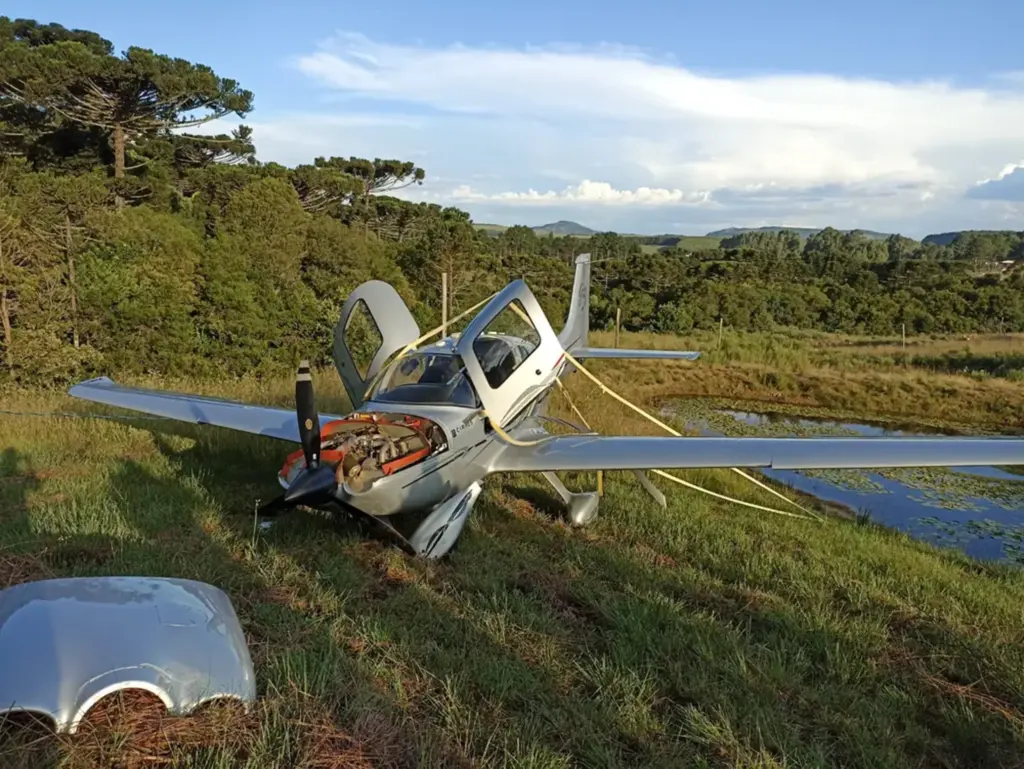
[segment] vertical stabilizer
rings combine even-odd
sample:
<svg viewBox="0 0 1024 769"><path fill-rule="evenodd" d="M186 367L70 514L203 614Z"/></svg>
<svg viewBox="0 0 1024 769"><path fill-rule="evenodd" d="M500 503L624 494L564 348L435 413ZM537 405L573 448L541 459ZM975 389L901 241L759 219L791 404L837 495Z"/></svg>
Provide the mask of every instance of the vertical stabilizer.
<svg viewBox="0 0 1024 769"><path fill-rule="evenodd" d="M570 305L565 325L558 338L563 349L571 352L575 348L586 347L589 328L589 308L591 273L591 262L589 253L579 254L576 260L576 268Z"/></svg>

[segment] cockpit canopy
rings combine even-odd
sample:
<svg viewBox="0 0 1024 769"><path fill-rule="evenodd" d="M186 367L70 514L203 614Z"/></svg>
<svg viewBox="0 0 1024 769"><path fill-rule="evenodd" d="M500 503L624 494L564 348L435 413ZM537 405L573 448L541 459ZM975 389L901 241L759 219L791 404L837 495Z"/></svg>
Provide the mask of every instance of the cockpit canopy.
<svg viewBox="0 0 1024 769"><path fill-rule="evenodd" d="M480 408L481 402L467 374L461 357L455 354L450 347L440 345L435 348L426 348L409 353L390 365L369 395L369 399L377 402L460 406L468 408ZM531 351L527 346L515 338L487 334L475 339L474 350L480 362L489 385L497 388Z"/></svg>

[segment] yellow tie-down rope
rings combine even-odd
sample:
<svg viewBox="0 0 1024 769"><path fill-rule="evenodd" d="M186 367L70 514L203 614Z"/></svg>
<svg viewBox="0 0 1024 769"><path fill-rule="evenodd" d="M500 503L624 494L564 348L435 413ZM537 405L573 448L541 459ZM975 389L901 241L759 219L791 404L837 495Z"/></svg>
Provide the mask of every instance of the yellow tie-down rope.
<svg viewBox="0 0 1024 769"><path fill-rule="evenodd" d="M735 504L776 514L803 519L820 521L821 517L737 468L730 468L735 472L751 482L808 514L803 516L736 499L704 488L661 470L653 469L653 473L686 487ZM563 351L566 359L599 387L602 391L676 437L685 437L678 432L617 393L602 382L567 351ZM496 292L455 317L429 331L405 346L394 359L392 363L400 359L427 340L477 310L496 296ZM484 409L480 409L481 415L490 422L496 433L509 444L525 447L542 443L556 436L550 436L534 441L521 441L511 436ZM572 401L560 379L555 379L573 410L589 430L590 426ZM365 391L369 391L391 364L382 367L366 386ZM513 303L509 305L521 318L532 326L532 321ZM598 493L602 492L603 471L598 471Z"/></svg>
<svg viewBox="0 0 1024 769"><path fill-rule="evenodd" d="M732 498L704 488L661 470L650 470L655 474L691 489L744 506L786 516L809 520L822 520L821 516L807 509L738 468L729 468L742 477L807 514L803 516ZM612 390L586 368L568 352L564 350L564 358L593 382L605 393L676 437L684 436L643 409ZM496 432L504 439L515 445L526 446L545 442L548 438L527 442L519 441L513 438L483 412L484 416L489 419ZM529 319L514 303L509 306L525 321L530 323ZM583 419L578 410L572 405L573 410ZM568 394L563 386L563 393ZM584 419L584 425L589 427Z"/></svg>
<svg viewBox="0 0 1024 769"><path fill-rule="evenodd" d="M734 498L709 490L659 469L651 469L650 472L691 489L726 501L750 508L785 516L806 520L821 520L820 516L806 509L737 468L730 468L745 478L810 515L801 515ZM567 353L566 358L605 392L667 430L678 438L683 436L608 388ZM481 414L490 421L495 432L505 441L515 446L528 447L549 441L558 436L550 436L530 441L522 441L511 436L494 420L490 418L485 409L481 409ZM598 471L598 492L602 491L602 471ZM570 401L570 405L578 416L583 417ZM563 386L562 391L568 397L568 393ZM584 419L584 426L589 427Z"/></svg>

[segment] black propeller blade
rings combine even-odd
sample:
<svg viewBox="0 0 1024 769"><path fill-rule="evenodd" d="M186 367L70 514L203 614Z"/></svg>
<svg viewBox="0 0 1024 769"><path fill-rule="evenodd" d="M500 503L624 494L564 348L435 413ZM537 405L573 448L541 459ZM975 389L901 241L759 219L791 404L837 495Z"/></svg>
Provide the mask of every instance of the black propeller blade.
<svg viewBox="0 0 1024 769"><path fill-rule="evenodd" d="M295 398L300 442L306 466L299 470L285 493L262 506L257 511L258 517L268 517L300 504L321 505L334 500L333 493L337 486L334 468L320 464L321 438L319 417L316 410L309 362L305 359L300 363L295 384Z"/></svg>
<svg viewBox="0 0 1024 769"><path fill-rule="evenodd" d="M304 455L306 467L312 469L319 465L321 445L321 440L319 418L316 410L309 364L308 360L302 360L299 366L295 386L295 396L300 442Z"/></svg>

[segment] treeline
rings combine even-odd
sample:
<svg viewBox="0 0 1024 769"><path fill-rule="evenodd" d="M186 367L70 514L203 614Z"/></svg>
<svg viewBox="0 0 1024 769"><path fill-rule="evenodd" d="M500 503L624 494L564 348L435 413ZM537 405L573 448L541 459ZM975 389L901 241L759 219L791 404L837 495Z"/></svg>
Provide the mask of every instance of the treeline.
<svg viewBox="0 0 1024 769"><path fill-rule="evenodd" d="M712 251L692 252L675 246L653 254L636 239L605 232L590 238L539 236L527 227L511 227L496 238L477 230L464 210L399 200L390 193L425 180L424 170L402 160L329 157L291 168L258 160L249 128L216 137L189 131L205 122L234 114L244 119L254 106L254 95L202 65L134 47L117 54L110 42L93 32L0 17L0 378L29 383L62 382L92 374L132 372L233 375L281 371L303 357L328 361L333 327L347 293L370 277L395 284L425 329L440 321L440 273L448 273L453 312L458 313L518 276L527 280L558 328L567 309L574 256L588 250L594 257L593 327L610 327L619 306L626 329L682 332L723 322L738 329L764 329L782 325L850 332L893 333L905 322L908 332L1022 330L1024 305L1020 274L984 274L977 265L1022 251L1020 234L995 233L999 246L927 246L897 237L881 242L828 230L803 240L791 233L744 235Z"/></svg>

